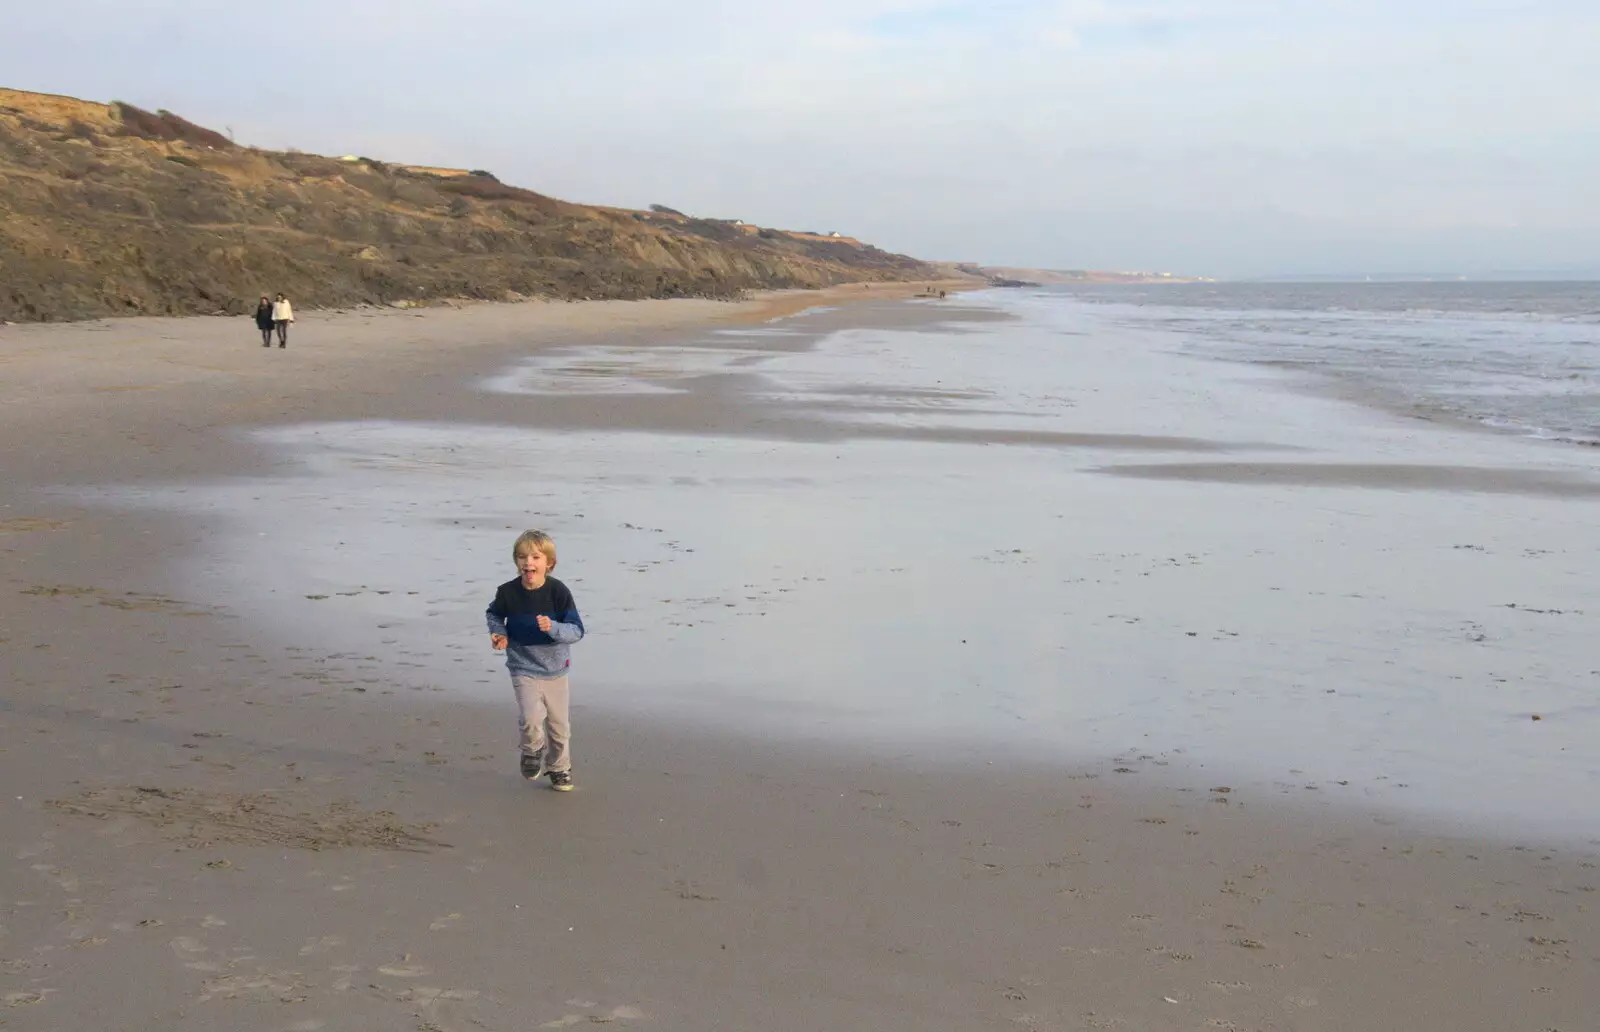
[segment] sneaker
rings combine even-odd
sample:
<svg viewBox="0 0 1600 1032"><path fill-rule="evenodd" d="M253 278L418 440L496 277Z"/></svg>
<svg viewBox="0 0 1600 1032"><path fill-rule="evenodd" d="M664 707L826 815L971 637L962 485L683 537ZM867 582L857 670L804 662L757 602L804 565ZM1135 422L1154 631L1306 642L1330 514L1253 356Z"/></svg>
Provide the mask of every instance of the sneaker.
<svg viewBox="0 0 1600 1032"><path fill-rule="evenodd" d="M530 780L537 779L542 772L542 757L524 754L520 758L520 769L523 777Z"/></svg>
<svg viewBox="0 0 1600 1032"><path fill-rule="evenodd" d="M550 771L549 775L551 786L554 790L563 792L572 791L574 787L571 771Z"/></svg>

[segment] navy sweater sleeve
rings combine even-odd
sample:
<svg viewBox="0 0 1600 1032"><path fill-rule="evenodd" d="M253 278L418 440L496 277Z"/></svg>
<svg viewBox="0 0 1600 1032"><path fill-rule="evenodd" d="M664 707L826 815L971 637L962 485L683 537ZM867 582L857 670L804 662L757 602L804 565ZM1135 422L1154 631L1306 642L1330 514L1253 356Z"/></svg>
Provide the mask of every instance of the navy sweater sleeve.
<svg viewBox="0 0 1600 1032"><path fill-rule="evenodd" d="M571 592L563 583L557 582L552 593L553 612L551 616L552 622L549 637L555 642L561 644L571 644L580 640L585 633L582 620Z"/></svg>

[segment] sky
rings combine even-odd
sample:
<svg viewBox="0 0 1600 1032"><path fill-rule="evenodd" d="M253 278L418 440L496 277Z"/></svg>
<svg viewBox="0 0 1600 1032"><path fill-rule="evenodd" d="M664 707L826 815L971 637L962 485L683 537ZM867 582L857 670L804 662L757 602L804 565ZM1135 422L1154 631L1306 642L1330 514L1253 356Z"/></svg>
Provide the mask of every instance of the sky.
<svg viewBox="0 0 1600 1032"><path fill-rule="evenodd" d="M698 215L849 235L919 257L1017 266L1162 271L1223 277L1305 274L1561 272L1600 275L1600 3L1574 0L736 0L521 0L279 0L261 5L174 0L54 0L50 4L8 0L0 43L0 85L168 109L254 145L491 170L502 180L574 201L639 207L658 202Z"/></svg>

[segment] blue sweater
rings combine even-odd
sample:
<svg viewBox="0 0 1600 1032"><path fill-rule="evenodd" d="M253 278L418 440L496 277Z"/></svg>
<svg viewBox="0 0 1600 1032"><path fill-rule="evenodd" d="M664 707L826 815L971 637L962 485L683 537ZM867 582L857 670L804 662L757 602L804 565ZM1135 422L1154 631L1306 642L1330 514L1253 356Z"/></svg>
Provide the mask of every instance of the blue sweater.
<svg viewBox="0 0 1600 1032"><path fill-rule="evenodd" d="M531 590L523 587L519 578L500 585L486 613L489 634L505 635L509 641L506 651L507 668L512 675L549 679L565 676L570 666L570 645L584 637L584 627L570 590L559 580L548 576L543 586ZM552 623L549 632L539 630L537 616L548 616Z"/></svg>

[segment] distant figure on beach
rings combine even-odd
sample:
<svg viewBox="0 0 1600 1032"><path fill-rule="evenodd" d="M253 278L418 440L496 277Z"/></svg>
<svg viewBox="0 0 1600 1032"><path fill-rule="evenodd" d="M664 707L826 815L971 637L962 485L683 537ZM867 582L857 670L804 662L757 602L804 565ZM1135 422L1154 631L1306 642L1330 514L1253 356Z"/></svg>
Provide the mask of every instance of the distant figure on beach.
<svg viewBox="0 0 1600 1032"><path fill-rule="evenodd" d="M548 574L556 566L556 549L552 538L542 531L527 530L516 539L512 555L520 576L499 586L486 614L492 648L504 652L519 710L521 776L532 781L547 773L553 790L565 792L573 789L570 750L569 686L570 646L584 636L584 626L568 586Z"/></svg>
<svg viewBox="0 0 1600 1032"><path fill-rule="evenodd" d="M266 295L262 295L255 313L255 322L262 335L262 347L270 347L274 329L273 304Z"/></svg>
<svg viewBox="0 0 1600 1032"><path fill-rule="evenodd" d="M285 294L280 292L273 303L271 314L273 323L276 329L280 348L285 348L289 326L294 320L292 306Z"/></svg>

